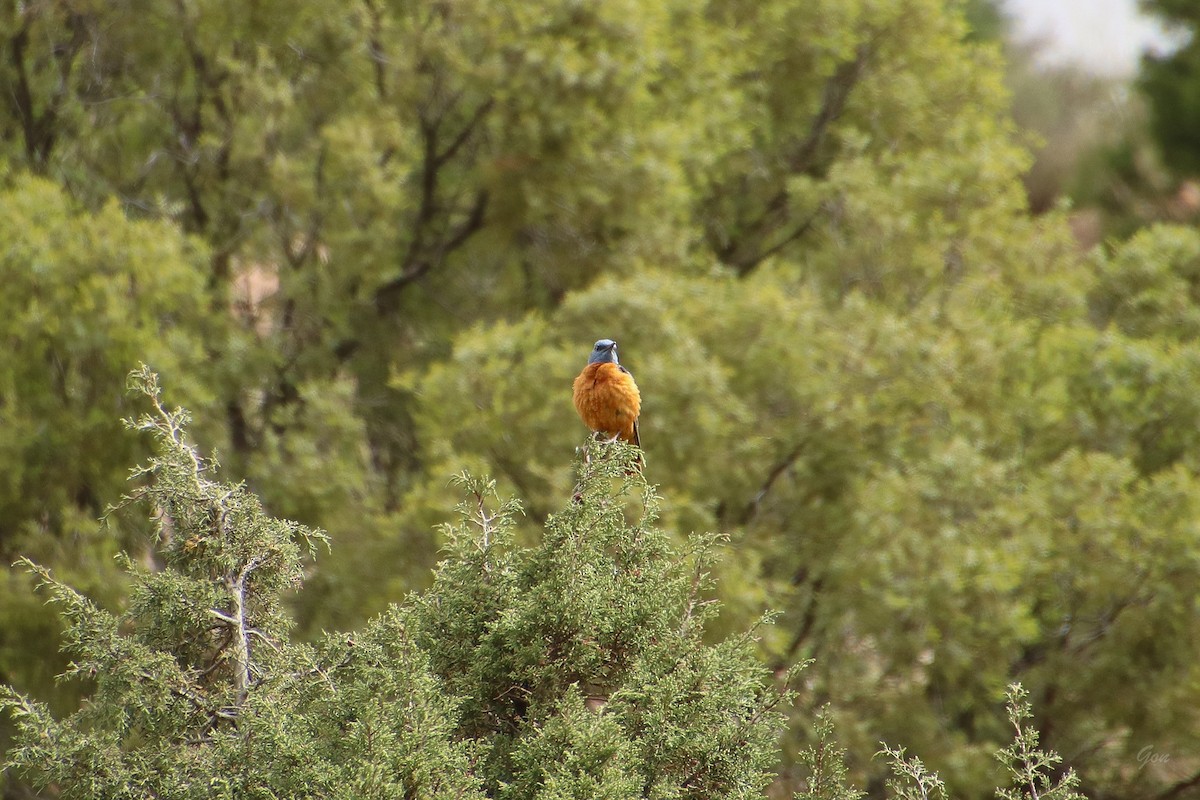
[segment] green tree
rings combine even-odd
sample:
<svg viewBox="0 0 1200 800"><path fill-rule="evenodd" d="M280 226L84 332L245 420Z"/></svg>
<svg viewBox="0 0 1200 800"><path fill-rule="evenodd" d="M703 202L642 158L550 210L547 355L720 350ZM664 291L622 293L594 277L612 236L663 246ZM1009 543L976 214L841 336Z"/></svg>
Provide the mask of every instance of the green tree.
<svg viewBox="0 0 1200 800"><path fill-rule="evenodd" d="M179 384L180 395L201 408L209 395L196 381L206 333L217 331L217 321L206 320L202 310L204 246L165 222L128 220L114 202L91 213L47 179L7 172L0 176L0 241L0 276L6 290L0 298L0 334L7 348L0 369L0 557L6 564L23 554L53 563L63 576L110 604L123 594L123 582L110 557L114 536L138 558L143 557L145 525L128 520L115 521L107 536L95 532L95 521L121 486L127 465L145 451L122 433L118 420L128 405L120 386L131 362L151 358ZM56 648L57 625L52 614L28 593L28 580L8 573L0 584L0 678L48 695L52 676L64 667ZM76 693L69 691L55 699L68 704Z"/></svg>
<svg viewBox="0 0 1200 800"><path fill-rule="evenodd" d="M519 505L495 500L493 483L462 476L468 495L431 589L379 615L358 632L326 635L312 644L291 643L283 595L300 587L304 555L326 541L323 533L267 516L246 486L220 483L186 436L187 412L163 407L155 375L143 368L132 382L150 397L154 409L129 425L154 436L156 452L127 501L152 511L161 570L122 558L131 586L128 609L112 614L28 560L65 620L71 677L92 686L88 704L60 720L43 705L5 687L0 702L15 718L19 732L8 765L35 785L79 797L397 797L757 797L770 778L782 716L772 709L782 700L755 656L752 631L709 645L702 636L717 607L701 598L712 554L712 538L697 538L681 553L653 523L656 500L649 485L622 480L634 457L626 446L597 450L581 469L576 495L548 522L543 540L530 548L514 544L512 522Z"/></svg>
<svg viewBox="0 0 1200 800"><path fill-rule="evenodd" d="M89 703L65 719L8 686L0 686L0 706L14 717L19 731L5 768L70 797L538 797L758 797L771 775L781 718L773 708L787 696L770 687L751 647L753 630L711 645L701 640L718 607L704 597L715 537L694 537L682 553L653 524L658 501L652 488L630 470L636 453L626 445L589 445L570 504L547 522L543 539L532 547L518 547L513 538L517 501L498 501L493 482L460 475L456 482L466 493L433 586L350 633L330 634L311 644L293 643L283 598L303 582L303 558L329 542L324 533L269 516L245 486L222 483L187 435L188 412L163 406L157 375L142 367L129 382L150 399L151 410L126 425L154 438L155 455L133 474L137 485L122 504L152 511L156 569L121 555L132 588L128 609L113 615L27 558L22 565L37 576L64 620L72 661L66 677L89 687ZM1016 783L1001 796L1079 799L1071 771L1056 781L1048 773L1060 758L1039 748L1024 689L1009 687L1007 713L1017 739L997 755ZM847 783L845 753L832 738L832 721L822 712L817 721L818 742L804 752L807 800L855 800L864 794ZM888 786L898 799L946 792L938 776L900 749L885 748L897 777Z"/></svg>
<svg viewBox="0 0 1200 800"><path fill-rule="evenodd" d="M966 0L963 5L964 9L964 14L974 36L984 40L999 40L1006 34L1006 21L1005 16L999 4L994 0Z"/></svg>
<svg viewBox="0 0 1200 800"><path fill-rule="evenodd" d="M1200 97L1200 45L1194 35L1168 55L1148 55L1143 58L1138 84L1150 107L1150 122L1155 140L1172 172L1185 176L1193 176L1200 172ZM1146 0L1141 6L1178 30L1193 33L1200 28L1200 11L1192 4L1175 0Z"/></svg>

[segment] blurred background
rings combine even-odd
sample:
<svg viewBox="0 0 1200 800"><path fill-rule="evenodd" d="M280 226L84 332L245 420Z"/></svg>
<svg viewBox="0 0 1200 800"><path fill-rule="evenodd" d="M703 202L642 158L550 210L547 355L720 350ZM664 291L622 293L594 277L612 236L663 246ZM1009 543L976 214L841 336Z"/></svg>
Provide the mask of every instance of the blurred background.
<svg viewBox="0 0 1200 800"><path fill-rule="evenodd" d="M333 539L293 601L297 637L352 627L427 584L458 495L447 479L464 468L492 475L525 505L524 537L570 498L572 458L585 433L570 404L570 385L596 338L613 337L641 387L648 480L661 486L667 530L728 532L716 639L775 607L784 614L760 645L772 670L812 657L781 751L779 798L802 787L794 755L810 738L814 712L828 703L857 780L881 797L880 740L908 746L966 800L992 795L1000 766L991 754L1010 739L1002 709L1005 685L1019 679L1030 692L1045 746L1061 752L1091 798L1185 799L1200 791L1200 48L1200 3L946 0L539 0L517 4L480 0L265 0L237 5L206 0L41 0L0 6L0 559L30 556L110 608L125 602L118 549L155 568L145 509L107 512L148 447L119 423L141 409L125 393L125 375L142 360L161 373L168 400L194 412L193 435L229 478L247 481L272 513L326 529ZM53 680L64 668L56 620L22 571L0 572L0 678L68 713L87 689ZM28 796L9 778L3 796Z"/></svg>
<svg viewBox="0 0 1200 800"><path fill-rule="evenodd" d="M1194 17L1180 4L1109 0L1100 2L1007 0L978 4L979 32L990 31L1004 40L1009 59L1009 80L1014 92L1014 114L1023 127L1039 134L1036 163L1025 179L1033 210L1039 211L1066 197L1078 208L1073 223L1085 246L1097 243L1109 229L1126 234L1141 224L1158 219L1191 218L1200 197L1183 161L1190 157L1188 101L1178 93L1188 84L1187 71Z"/></svg>

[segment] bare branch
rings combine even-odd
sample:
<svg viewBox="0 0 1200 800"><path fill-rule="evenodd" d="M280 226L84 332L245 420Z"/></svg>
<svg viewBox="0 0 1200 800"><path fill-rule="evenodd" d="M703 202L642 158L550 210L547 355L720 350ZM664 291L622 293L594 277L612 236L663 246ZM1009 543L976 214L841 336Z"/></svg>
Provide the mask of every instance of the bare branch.
<svg viewBox="0 0 1200 800"><path fill-rule="evenodd" d="M250 560L235 577L227 578L226 585L232 595L233 609L231 613L222 617L233 627L234 632L232 656L234 663L234 683L238 693L238 705L244 702L252 682L252 673L250 639L252 629L247 620L247 581L251 572L262 564L262 559L256 558Z"/></svg>

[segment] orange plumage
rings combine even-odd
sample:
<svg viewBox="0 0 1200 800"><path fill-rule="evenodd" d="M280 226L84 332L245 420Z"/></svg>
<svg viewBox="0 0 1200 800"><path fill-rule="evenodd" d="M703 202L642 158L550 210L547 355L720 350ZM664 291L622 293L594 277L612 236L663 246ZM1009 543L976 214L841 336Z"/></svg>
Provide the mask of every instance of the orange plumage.
<svg viewBox="0 0 1200 800"><path fill-rule="evenodd" d="M631 374L614 361L588 364L575 380L573 386L573 399L576 410L583 421L591 430L624 440L640 447L638 420L641 400L638 388Z"/></svg>

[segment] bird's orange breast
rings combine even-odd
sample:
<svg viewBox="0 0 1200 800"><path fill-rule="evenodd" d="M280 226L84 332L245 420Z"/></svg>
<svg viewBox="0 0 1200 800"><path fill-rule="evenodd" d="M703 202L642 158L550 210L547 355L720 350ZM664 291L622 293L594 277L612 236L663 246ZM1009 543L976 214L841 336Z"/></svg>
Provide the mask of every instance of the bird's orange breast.
<svg viewBox="0 0 1200 800"><path fill-rule="evenodd" d="M583 422L594 431L620 437L627 442L637 444L636 423L640 410L640 393L631 375L614 363L597 363L588 365L574 381L573 390L574 404Z"/></svg>

